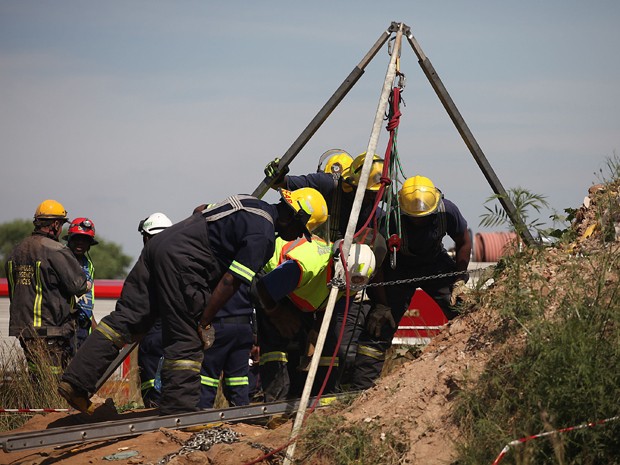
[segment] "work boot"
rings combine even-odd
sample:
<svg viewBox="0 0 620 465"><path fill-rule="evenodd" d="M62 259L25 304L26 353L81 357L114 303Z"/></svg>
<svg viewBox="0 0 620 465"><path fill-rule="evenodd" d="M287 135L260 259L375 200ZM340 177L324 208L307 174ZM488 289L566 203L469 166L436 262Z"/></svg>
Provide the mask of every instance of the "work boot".
<svg viewBox="0 0 620 465"><path fill-rule="evenodd" d="M60 381L58 388L58 394L64 398L70 406L84 413L91 415L94 411L94 407L86 392L74 386L70 383L65 381Z"/></svg>

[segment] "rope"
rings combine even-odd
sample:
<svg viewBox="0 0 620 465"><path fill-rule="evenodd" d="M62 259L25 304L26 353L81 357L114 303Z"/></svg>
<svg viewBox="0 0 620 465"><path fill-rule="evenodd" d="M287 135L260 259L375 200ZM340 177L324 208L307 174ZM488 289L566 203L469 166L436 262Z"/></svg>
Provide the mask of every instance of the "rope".
<svg viewBox="0 0 620 465"><path fill-rule="evenodd" d="M505 446L495 460L492 465L497 465L504 457L510 449L512 447L522 444L531 440L545 437L553 434L557 434L587 428L591 428L596 426L605 424L609 422L619 420L620 416L616 416L607 419L586 423L575 426L568 427L557 430L541 433L512 441Z"/></svg>

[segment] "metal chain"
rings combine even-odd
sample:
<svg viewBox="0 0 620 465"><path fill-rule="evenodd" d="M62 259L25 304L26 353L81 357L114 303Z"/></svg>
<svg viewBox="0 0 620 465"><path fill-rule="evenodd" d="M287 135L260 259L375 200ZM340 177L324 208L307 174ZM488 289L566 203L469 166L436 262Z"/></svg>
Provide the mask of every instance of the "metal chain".
<svg viewBox="0 0 620 465"><path fill-rule="evenodd" d="M167 455L158 462L158 465L165 465L174 457L187 455L193 452L200 451L207 451L214 445L220 443L230 444L239 441L239 434L229 428L215 427L192 435L184 444L182 448L178 451Z"/></svg>
<svg viewBox="0 0 620 465"><path fill-rule="evenodd" d="M396 285L408 284L428 280L432 280L462 275L480 274L490 268L492 268L496 265L490 265L490 266L473 270L457 271L438 274L437 275L427 276L390 281L371 283L361 286L356 286L356 290L366 289L365 288ZM333 278L330 282L331 287L337 287L340 289L346 289L346 284L342 279Z"/></svg>

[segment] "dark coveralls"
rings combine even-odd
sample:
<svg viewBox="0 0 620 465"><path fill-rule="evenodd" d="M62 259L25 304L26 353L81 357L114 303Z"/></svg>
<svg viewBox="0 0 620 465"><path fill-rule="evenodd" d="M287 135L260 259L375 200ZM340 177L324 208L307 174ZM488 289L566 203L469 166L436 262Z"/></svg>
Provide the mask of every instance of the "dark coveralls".
<svg viewBox="0 0 620 465"><path fill-rule="evenodd" d="M75 331L75 321L72 315L71 303L74 296L83 294L87 287L86 276L70 249L43 233L35 232L15 247L8 257L5 267L9 285L10 311L9 335L18 338L31 370L41 361L36 358L36 345L44 342L45 349L51 358L51 371L59 376L72 355L71 340Z"/></svg>
<svg viewBox="0 0 620 465"><path fill-rule="evenodd" d="M444 198L436 213L428 216L427 222L422 226L412 224L411 217L401 214L401 247L396 256L396 268L392 269L387 259L383 267L385 281L389 282L404 279L429 276L456 271L456 263L448 254L441 241L446 234L453 239L462 235L467 229L467 223L455 204ZM372 386L380 374L384 364L386 352L391 346L396 329L387 324L382 327L380 338L374 338L364 329L359 338L353 377L352 389L366 389ZM453 277L444 278L390 286L386 292L388 303L397 326L406 311L417 288L423 289L440 307L449 320L458 315L450 305L451 287L456 280L464 277ZM392 224L390 230L395 232L396 226Z"/></svg>
<svg viewBox="0 0 620 465"><path fill-rule="evenodd" d="M293 190L305 187L310 187L319 191L325 199L328 206L329 216L329 238L331 242L344 238L355 196L355 190L344 192L342 184L342 178L335 179L331 174L320 172L300 176L286 175L286 189ZM347 375L352 369L356 353L357 339L360 333L366 316L370 310L370 302L364 298L355 300L351 299L346 318L345 327L339 350L339 370L338 379L343 383L348 383ZM356 227L356 233L360 230L370 215L372 210L373 203L364 199ZM345 303L340 301L335 308L336 333L338 335L344 319ZM370 244L375 252L378 265L382 259L376 243ZM383 243L381 247L385 247L385 240L382 236L376 240ZM382 212L377 208L376 218L380 218ZM320 229L314 232L320 236L324 236ZM368 227L373 228L373 220L370 220ZM371 194L367 191L367 196Z"/></svg>
<svg viewBox="0 0 620 465"><path fill-rule="evenodd" d="M216 336L213 346L204 352L201 376L202 389L199 408L212 408L220 381L220 376L223 371L223 393L231 406L249 405L249 358L254 340L254 334L252 326L253 307L250 301L248 285L242 284L239 289L221 310L217 314L212 323Z"/></svg>
<svg viewBox="0 0 620 465"><path fill-rule="evenodd" d="M140 371L141 389L141 393L144 405L148 408L154 408L159 407L161 396L161 387L156 387L155 382L160 361L163 357L163 351L162 328L161 318L158 318L148 332L140 342L138 350L138 364Z"/></svg>
<svg viewBox="0 0 620 465"><path fill-rule="evenodd" d="M200 398L200 370L203 357L202 342L197 333L197 324L214 288L227 270L249 285L254 275L268 260L273 253L275 237L274 224L278 215L276 207L252 197L239 195L199 212L159 233L147 242L137 262L125 281L121 295L113 312L104 318L82 346L63 375L63 380L90 393L94 392L96 383L124 345L139 340L151 327L157 318L161 316L164 357L161 376L162 386L160 414L171 414L198 410Z"/></svg>

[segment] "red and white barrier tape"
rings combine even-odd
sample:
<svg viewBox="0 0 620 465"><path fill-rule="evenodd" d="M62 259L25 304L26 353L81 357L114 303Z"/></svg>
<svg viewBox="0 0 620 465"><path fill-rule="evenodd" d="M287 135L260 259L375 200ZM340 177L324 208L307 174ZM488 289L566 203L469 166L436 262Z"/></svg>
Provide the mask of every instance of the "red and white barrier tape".
<svg viewBox="0 0 620 465"><path fill-rule="evenodd" d="M69 410L68 408L56 409L45 408L39 409L30 409L21 408L17 409L0 409L0 413L43 413L64 412L68 412Z"/></svg>
<svg viewBox="0 0 620 465"><path fill-rule="evenodd" d="M589 428L607 423L612 421L619 420L620 416L616 416L606 419L582 424L548 432L541 433L527 437L512 441L505 446L495 460L492 465L497 465L505 456L511 447L530 441L530 440L545 437L554 434L562 433L580 429Z"/></svg>

